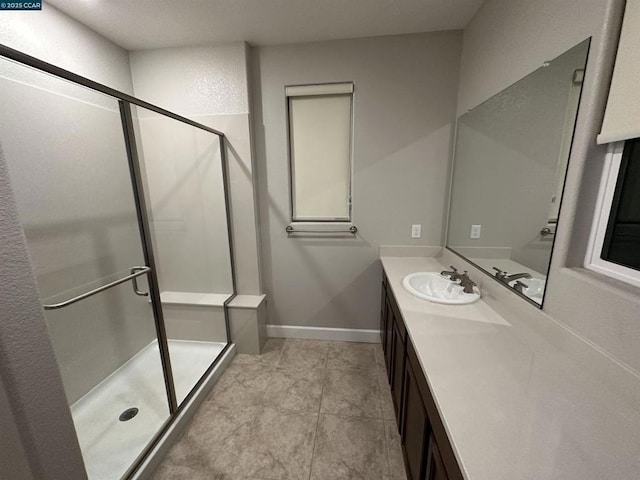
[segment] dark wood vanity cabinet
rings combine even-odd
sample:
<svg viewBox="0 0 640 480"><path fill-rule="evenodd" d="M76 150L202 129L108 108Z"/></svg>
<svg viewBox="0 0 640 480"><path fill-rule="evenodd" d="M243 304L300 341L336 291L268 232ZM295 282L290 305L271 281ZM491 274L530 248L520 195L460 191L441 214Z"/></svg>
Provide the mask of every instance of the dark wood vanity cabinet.
<svg viewBox="0 0 640 480"><path fill-rule="evenodd" d="M429 434L429 422L418 387L417 381L411 365L407 365L405 372L405 390L403 406L404 406L404 415L401 433L403 451L408 480L421 480L424 478L422 473L426 464L426 459Z"/></svg>
<svg viewBox="0 0 640 480"><path fill-rule="evenodd" d="M387 292L389 287L385 277L382 287L381 332L381 336L387 371L387 376L391 389L392 397L396 413L396 419L399 430L402 428L402 406L404 379L404 372L406 357L406 329L403 322L392 294Z"/></svg>
<svg viewBox="0 0 640 480"><path fill-rule="evenodd" d="M426 470L424 478L426 480L449 480L436 442L432 434L429 439L426 463Z"/></svg>
<svg viewBox="0 0 640 480"><path fill-rule="evenodd" d="M456 460L451 446L414 348L407 334L407 330L385 275L382 284L381 320L380 322L381 338L398 427L401 436L403 453L408 480L462 480L463 477Z"/></svg>

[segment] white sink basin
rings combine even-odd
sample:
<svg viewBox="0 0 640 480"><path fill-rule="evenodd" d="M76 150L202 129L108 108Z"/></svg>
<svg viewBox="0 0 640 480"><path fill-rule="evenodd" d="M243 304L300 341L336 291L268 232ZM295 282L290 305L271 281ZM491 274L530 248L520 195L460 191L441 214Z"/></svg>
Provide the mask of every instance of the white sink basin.
<svg viewBox="0 0 640 480"><path fill-rule="evenodd" d="M403 280L403 285L406 290L417 297L436 303L455 305L470 304L480 299L481 296L478 288L474 286L474 293L463 293L463 287L443 276L438 272L418 272L407 275Z"/></svg>

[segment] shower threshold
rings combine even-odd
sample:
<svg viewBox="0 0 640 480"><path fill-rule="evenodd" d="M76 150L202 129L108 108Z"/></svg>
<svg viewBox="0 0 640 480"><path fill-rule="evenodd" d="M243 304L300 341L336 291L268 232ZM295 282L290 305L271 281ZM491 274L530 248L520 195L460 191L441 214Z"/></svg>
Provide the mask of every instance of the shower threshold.
<svg viewBox="0 0 640 480"><path fill-rule="evenodd" d="M86 469L90 480L117 480L121 478L168 419L169 413L157 340L154 340L84 396L71 406L71 410ZM175 340L169 340L169 350L177 398L179 403L183 400L213 361L223 350L227 343Z"/></svg>

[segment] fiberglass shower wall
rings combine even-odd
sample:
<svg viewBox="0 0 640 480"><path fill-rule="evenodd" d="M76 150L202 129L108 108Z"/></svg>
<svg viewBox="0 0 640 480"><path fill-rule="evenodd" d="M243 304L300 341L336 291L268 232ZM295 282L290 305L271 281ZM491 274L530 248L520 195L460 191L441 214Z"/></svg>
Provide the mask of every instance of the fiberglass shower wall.
<svg viewBox="0 0 640 480"><path fill-rule="evenodd" d="M0 61L0 143L8 168L43 303L53 303L76 295L128 273L131 266L144 265L138 225L118 102L107 96L5 60ZM124 285L62 310L48 311L47 316L49 330L61 371L68 400L71 405L157 337L148 301L131 293L131 289ZM139 283L146 288L145 279Z"/></svg>
<svg viewBox="0 0 640 480"><path fill-rule="evenodd" d="M0 145L6 161L42 304L58 304L130 275L132 267L145 266L145 260L118 99L5 60L0 60ZM148 298L134 293L132 282L125 282L62 307L46 311L47 326L62 378L86 468L91 479L117 479L122 477L171 417L160 354L156 345L156 320ZM141 351L147 351L144 381L131 381L131 376L113 374L123 371ZM129 406L140 407L140 420L128 428L118 428L118 416ZM139 288L149 290L143 274L138 279Z"/></svg>

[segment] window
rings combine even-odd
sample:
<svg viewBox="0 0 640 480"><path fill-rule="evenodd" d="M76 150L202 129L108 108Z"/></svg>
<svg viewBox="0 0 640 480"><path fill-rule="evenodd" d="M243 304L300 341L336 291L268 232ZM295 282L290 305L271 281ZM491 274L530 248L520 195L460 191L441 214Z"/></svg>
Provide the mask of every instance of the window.
<svg viewBox="0 0 640 480"><path fill-rule="evenodd" d="M585 265L589 269L614 277L640 287L640 138L612 144L607 155L598 200L596 214Z"/></svg>
<svg viewBox="0 0 640 480"><path fill-rule="evenodd" d="M352 111L353 83L335 84L292 86L286 88L288 110L291 204L291 218L293 222L351 222L351 189Z"/></svg>

